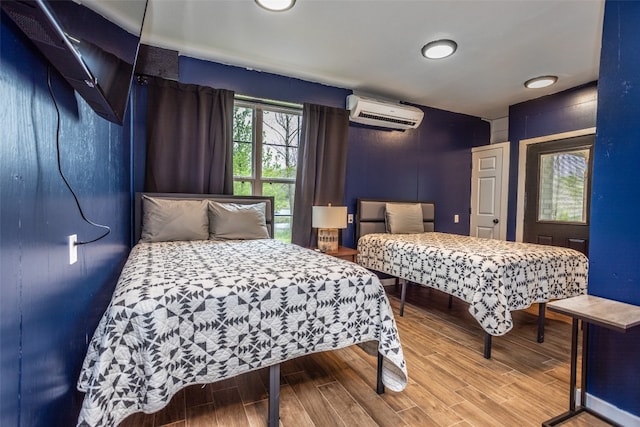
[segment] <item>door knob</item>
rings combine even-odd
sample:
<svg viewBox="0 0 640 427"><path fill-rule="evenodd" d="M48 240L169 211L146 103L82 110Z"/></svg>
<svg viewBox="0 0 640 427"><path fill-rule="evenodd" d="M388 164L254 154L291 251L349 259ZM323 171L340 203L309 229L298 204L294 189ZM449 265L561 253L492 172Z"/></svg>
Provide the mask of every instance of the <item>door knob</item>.
<svg viewBox="0 0 640 427"><path fill-rule="evenodd" d="M495 218L494 220L493 218L493 223L496 224L500 223L499 222L499 219Z"/></svg>

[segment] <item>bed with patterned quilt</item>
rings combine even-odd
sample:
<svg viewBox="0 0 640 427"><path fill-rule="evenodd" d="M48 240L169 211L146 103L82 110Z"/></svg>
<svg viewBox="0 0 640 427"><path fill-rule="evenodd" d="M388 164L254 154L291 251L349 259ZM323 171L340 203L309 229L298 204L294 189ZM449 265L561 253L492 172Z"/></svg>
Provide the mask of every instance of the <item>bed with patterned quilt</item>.
<svg viewBox="0 0 640 427"><path fill-rule="evenodd" d="M491 336L503 335L513 328L512 311L528 308L535 303L541 303L538 342L543 341L544 303L554 299L560 299L585 294L587 289L588 258L578 251L562 247L505 241L435 232L433 223L435 209L432 203L389 203L384 201L360 200L358 214L358 263L368 269L403 279L402 308L407 281L434 288L456 297L469 304L469 311L485 332L485 357L490 358Z"/></svg>
<svg viewBox="0 0 640 427"><path fill-rule="evenodd" d="M400 391L407 385L407 371L394 318L380 281L368 270L356 264L272 239L273 200L227 197L147 194L135 203L147 204L142 220L163 222L163 227L142 229L142 239L134 246L119 278L112 299L91 340L77 386L85 395L78 426L114 426L134 412L152 413L167 405L172 396L186 386L213 382L265 367L270 367L269 425L278 425L277 403L279 363L302 355L359 344L371 354L378 356L378 393L383 384L393 391ZM187 209L180 205L185 197L194 203ZM174 204L168 209L158 209L153 204ZM212 212L212 203L225 212Z"/></svg>

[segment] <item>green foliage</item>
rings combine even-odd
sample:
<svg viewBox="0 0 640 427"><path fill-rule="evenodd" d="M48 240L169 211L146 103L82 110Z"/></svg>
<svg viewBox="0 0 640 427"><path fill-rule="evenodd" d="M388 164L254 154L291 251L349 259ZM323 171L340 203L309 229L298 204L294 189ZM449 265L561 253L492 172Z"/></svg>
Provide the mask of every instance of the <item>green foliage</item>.
<svg viewBox="0 0 640 427"><path fill-rule="evenodd" d="M236 179L241 177L252 178L262 185L261 190L263 196L274 196L274 205L276 217L275 237L280 240L291 241L291 223L293 208L300 128L301 124L301 115L297 114L265 109L237 106L234 109L234 121L233 174ZM262 158L258 160L261 167L261 176L257 176L253 168L254 143L253 139L255 122L262 120L262 131L255 144L262 144ZM251 182L236 180L234 184L234 194L243 195L255 194L256 189L252 189Z"/></svg>
<svg viewBox="0 0 640 427"><path fill-rule="evenodd" d="M584 197L584 176L569 175L558 178L558 191L561 195L561 201L558 202L557 211L555 216L555 220L560 221L575 222L579 222L583 221Z"/></svg>
<svg viewBox="0 0 640 427"><path fill-rule="evenodd" d="M233 132L234 136L233 149L233 172L234 176L249 177L253 177L252 156L253 150L252 137L253 115L253 109L242 107L234 107L234 127Z"/></svg>
<svg viewBox="0 0 640 427"><path fill-rule="evenodd" d="M263 185L262 194L266 196L274 196L275 202L275 210L276 214L289 215L293 210L293 200L295 188L295 184L291 183L277 183L265 182Z"/></svg>
<svg viewBox="0 0 640 427"><path fill-rule="evenodd" d="M236 195L240 195L247 196L252 195L252 192L251 183L246 181L234 181L234 189L233 194Z"/></svg>

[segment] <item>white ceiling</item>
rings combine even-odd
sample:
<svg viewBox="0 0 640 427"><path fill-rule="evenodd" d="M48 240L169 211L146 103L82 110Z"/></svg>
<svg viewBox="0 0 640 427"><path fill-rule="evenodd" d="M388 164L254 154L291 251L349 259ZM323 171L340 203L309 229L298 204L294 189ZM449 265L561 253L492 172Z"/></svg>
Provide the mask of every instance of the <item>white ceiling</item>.
<svg viewBox="0 0 640 427"><path fill-rule="evenodd" d="M179 51L184 55L350 89L358 92L491 119L507 116L510 105L597 80L599 63L604 0L298 0L291 10L278 13L268 12L250 0L149 0L142 43ZM455 56L440 61L426 60L419 52L428 41L449 37L459 44ZM559 76L558 83L550 88L533 90L524 88L523 82L533 76L552 74Z"/></svg>

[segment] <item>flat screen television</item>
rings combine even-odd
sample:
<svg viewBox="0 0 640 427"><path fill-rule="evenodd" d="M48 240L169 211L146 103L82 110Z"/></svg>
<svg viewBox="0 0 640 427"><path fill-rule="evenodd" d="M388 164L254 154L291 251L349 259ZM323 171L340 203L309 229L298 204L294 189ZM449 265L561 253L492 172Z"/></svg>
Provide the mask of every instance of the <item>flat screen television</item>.
<svg viewBox="0 0 640 427"><path fill-rule="evenodd" d="M83 0L82 4L69 0L2 0L0 4L3 10L27 36L66 80L101 117L118 124L123 123L138 51L143 23L148 0Z"/></svg>

